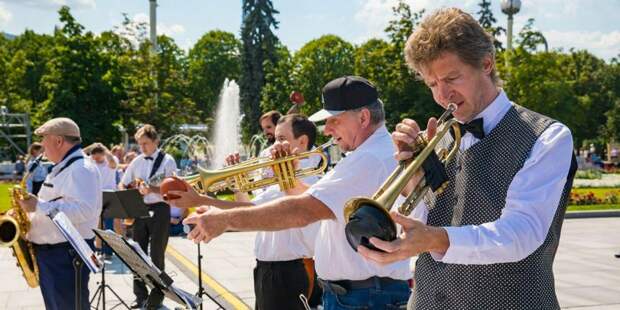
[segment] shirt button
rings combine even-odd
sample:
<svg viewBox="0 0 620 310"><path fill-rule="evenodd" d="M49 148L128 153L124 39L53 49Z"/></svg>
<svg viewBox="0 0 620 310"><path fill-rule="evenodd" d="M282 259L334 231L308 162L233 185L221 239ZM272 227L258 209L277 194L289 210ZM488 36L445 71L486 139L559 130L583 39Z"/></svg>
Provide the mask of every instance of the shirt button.
<svg viewBox="0 0 620 310"><path fill-rule="evenodd" d="M447 297L445 293L443 292L439 292L435 294L435 298L436 302L441 303L445 302L447 299Z"/></svg>

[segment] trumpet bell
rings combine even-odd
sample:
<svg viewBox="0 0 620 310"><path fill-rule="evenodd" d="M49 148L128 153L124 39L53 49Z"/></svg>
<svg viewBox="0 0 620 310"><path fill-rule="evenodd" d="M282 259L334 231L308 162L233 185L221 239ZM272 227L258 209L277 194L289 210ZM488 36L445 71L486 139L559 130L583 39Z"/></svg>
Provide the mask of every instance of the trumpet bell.
<svg viewBox="0 0 620 310"><path fill-rule="evenodd" d="M382 251L370 243L370 238L373 237L386 241L392 241L396 239L396 226L389 214L379 203L371 199L361 197L348 200L345 210L345 217L346 221L345 230L345 234L348 242L352 248L356 251L358 246L362 245L372 250L378 251Z"/></svg>

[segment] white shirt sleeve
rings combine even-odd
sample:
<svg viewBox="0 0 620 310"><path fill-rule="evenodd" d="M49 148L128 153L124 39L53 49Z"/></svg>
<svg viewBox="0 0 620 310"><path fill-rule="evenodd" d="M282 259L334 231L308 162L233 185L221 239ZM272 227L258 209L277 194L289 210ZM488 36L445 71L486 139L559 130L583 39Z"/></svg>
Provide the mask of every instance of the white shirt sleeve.
<svg viewBox="0 0 620 310"><path fill-rule="evenodd" d="M554 123L542 133L536 142L529 157L522 168L515 176L508 189L506 203L498 220L480 225L471 225L459 227L445 227L449 237L450 245L446 253L442 256L435 253L431 253L434 259L445 263L460 264L487 264L520 261L532 253L543 244L549 230L561 198L571 164L573 145L572 137L569 129L561 123ZM418 213L416 217L425 219L427 215Z"/></svg>
<svg viewBox="0 0 620 310"><path fill-rule="evenodd" d="M319 200L331 209L339 222L344 223L344 209L346 202L353 198L361 196L367 196L377 190L382 181L381 176L386 176L389 172L383 171L379 172L376 170L386 170L385 165L371 153L364 153L363 156L356 156L356 158L347 158L347 165L337 166L306 191L310 195Z"/></svg>
<svg viewBox="0 0 620 310"><path fill-rule="evenodd" d="M92 220L94 214L99 214L102 194L100 188L100 181L97 169L94 167L90 170L84 168L67 170L65 173L70 173L72 174L62 186L61 193L63 198L53 201L38 201L36 212L46 215L52 210L56 209L65 213L72 223L77 224L83 223Z"/></svg>
<svg viewBox="0 0 620 310"><path fill-rule="evenodd" d="M122 177L121 182L125 187L134 181L134 171L135 167L137 164L136 160L134 158L134 162L133 160L126 169L126 170Z"/></svg>

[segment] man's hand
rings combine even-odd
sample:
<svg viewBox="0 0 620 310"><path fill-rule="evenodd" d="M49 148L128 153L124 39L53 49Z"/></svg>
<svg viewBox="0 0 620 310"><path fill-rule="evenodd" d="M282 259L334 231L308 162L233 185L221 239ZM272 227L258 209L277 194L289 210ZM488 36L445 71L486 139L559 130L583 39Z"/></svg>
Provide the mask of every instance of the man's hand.
<svg viewBox="0 0 620 310"><path fill-rule="evenodd" d="M150 187L143 182L142 182L138 184L138 190L140 194L144 196L145 196L152 192L151 191Z"/></svg>
<svg viewBox="0 0 620 310"><path fill-rule="evenodd" d="M395 130L392 134L392 139L397 149L397 151L394 156L396 160L401 161L410 160L413 156L413 146L421 132L420 128L416 122L410 119L403 119L400 123L396 125ZM419 172L414 175L403 189L402 194L407 197L423 177L423 173L421 169ZM426 133L426 138L430 139L435 136L438 124L436 118L430 118L428 121Z"/></svg>
<svg viewBox="0 0 620 310"><path fill-rule="evenodd" d="M240 154L237 152L233 153L232 153L226 156L225 160L226 162L226 166L229 166L234 165L240 163Z"/></svg>
<svg viewBox="0 0 620 310"><path fill-rule="evenodd" d="M30 193L25 193L25 199L23 200L18 199L17 201L22 209L27 212L35 212L38 201L37 197Z"/></svg>
<svg viewBox="0 0 620 310"><path fill-rule="evenodd" d="M226 211L210 206L202 206L197 208L195 213L190 214L183 222L183 224L190 225L195 225L188 235L188 239L192 240L196 243L203 242L207 243L218 236L225 232L228 227Z"/></svg>
<svg viewBox="0 0 620 310"><path fill-rule="evenodd" d="M176 207L181 208L190 208L195 207L202 204L208 204L208 197L203 196L198 193L191 185L184 180L178 179L184 182L186 187L187 191L183 191L173 190L168 191L168 196L175 197L180 197L178 198L168 199L168 201Z"/></svg>
<svg viewBox="0 0 620 310"><path fill-rule="evenodd" d="M394 221L402 226L402 231L399 237L395 240L390 242L381 240L377 238L371 238L370 242L376 247L386 252L385 253L371 250L363 246L358 246L358 252L365 258L376 262L382 265L388 264L415 256L421 253L431 251L443 254L449 248L449 241L447 233L443 228L428 226L419 221L408 218L396 212L391 212L390 215Z"/></svg>

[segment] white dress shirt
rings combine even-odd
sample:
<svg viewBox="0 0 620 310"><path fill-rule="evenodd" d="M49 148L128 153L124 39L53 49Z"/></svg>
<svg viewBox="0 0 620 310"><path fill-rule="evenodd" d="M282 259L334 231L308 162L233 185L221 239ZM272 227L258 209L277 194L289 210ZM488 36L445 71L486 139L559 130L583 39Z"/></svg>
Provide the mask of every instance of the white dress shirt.
<svg viewBox="0 0 620 310"><path fill-rule="evenodd" d="M145 159L145 155L141 154L134 159L127 168L122 178L121 182L126 186L128 185L137 179L140 179L144 181L148 181L152 169L155 161L160 151L158 149L151 155L152 160ZM167 154L166 153L158 169L153 176L163 174L166 176L172 176L177 168L176 163L171 155ZM161 195L157 193L150 193L144 196L144 203L149 204L163 202Z"/></svg>
<svg viewBox="0 0 620 310"><path fill-rule="evenodd" d="M111 190L113 191L117 189L116 176L117 170L110 167L109 163L106 157L102 163L98 163L89 157L89 159L97 168L100 174L101 178L101 190ZM117 165L116 157L113 157Z"/></svg>
<svg viewBox="0 0 620 310"><path fill-rule="evenodd" d="M314 248L320 222L316 222L301 228L294 228L277 231L261 231L256 234L254 254L259 261L288 261L303 258L309 258L314 256ZM275 185L269 187L251 201L256 205L262 204L284 196L284 192L280 191L279 186ZM315 167L318 163L314 156L300 161L300 166L303 168ZM314 184L319 180L319 176L311 176L301 179L305 184L310 185Z"/></svg>
<svg viewBox="0 0 620 310"><path fill-rule="evenodd" d="M71 158L84 155L81 149L77 149L53 167L51 173L47 175L46 179L39 193L36 211L29 214L31 221L31 229L27 236L29 240L37 244L53 244L67 242L65 238L53 223L47 215L53 210L61 211L67 216L80 234L86 239L95 238L92 230L98 226L102 205L102 199L100 177L96 167L88 160L78 159L60 173L59 172Z"/></svg>
<svg viewBox="0 0 620 310"><path fill-rule="evenodd" d="M528 256L543 244L555 214L565 185L571 162L573 147L572 137L569 129L563 124L556 122L549 126L536 141L527 160L515 176L508 189L505 206L498 220L480 225L470 225L458 227L445 227L449 237L450 245L445 255L430 252L434 259L445 263L462 264L488 264L519 261ZM486 136L491 132L512 106L503 89L498 96L487 108L474 118L483 118L483 128ZM460 148L462 152L480 141L469 132L462 136ZM426 223L428 213L425 203L421 203L414 211L413 216Z"/></svg>
<svg viewBox="0 0 620 310"><path fill-rule="evenodd" d="M326 280L363 280L375 276L405 280L413 277L408 267L408 260L399 261L385 266L381 266L365 259L351 248L346 239L345 232L344 206L349 199L359 196L371 197L397 166L397 162L394 158L395 149L390 135L385 126L381 126L355 150L349 153L329 172L306 192L319 200L332 210L337 219L322 221L315 247L315 265L319 278Z"/></svg>

